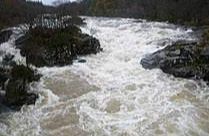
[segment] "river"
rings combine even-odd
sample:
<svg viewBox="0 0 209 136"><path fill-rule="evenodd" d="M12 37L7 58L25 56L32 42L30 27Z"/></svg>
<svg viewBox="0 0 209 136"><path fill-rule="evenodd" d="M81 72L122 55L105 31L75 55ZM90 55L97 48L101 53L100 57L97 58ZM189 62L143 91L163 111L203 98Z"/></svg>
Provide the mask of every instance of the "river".
<svg viewBox="0 0 209 136"><path fill-rule="evenodd" d="M179 78L163 73L160 69L146 70L140 65L140 60L148 54L165 47L178 40L196 40L191 29L181 27L166 23L152 22L148 22L144 20L117 18L107 18L85 17L87 25L81 27L82 31L98 38L104 51L95 55L83 56L79 59L86 59L87 63L80 63L75 60L73 65L64 67L40 68L38 70L43 76L40 82L31 85L32 89L39 92L40 96L35 106L24 106L20 112L3 112L0 116L0 136L155 136L159 135L164 136L209 136L209 87L202 81L197 81ZM5 50L16 55L16 59L24 60L14 48L12 41L0 45L0 50Z"/></svg>

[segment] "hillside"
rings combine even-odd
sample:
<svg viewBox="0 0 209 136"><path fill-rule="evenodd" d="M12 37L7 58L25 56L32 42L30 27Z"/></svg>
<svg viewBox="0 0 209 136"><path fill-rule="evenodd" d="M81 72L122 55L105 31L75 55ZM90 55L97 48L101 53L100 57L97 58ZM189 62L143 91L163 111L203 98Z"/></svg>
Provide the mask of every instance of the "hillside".
<svg viewBox="0 0 209 136"><path fill-rule="evenodd" d="M69 3L61 5L61 7L63 7L71 13L75 13L83 15L103 16L114 17L125 17L142 18L150 20L164 21L168 21L174 23L186 24L197 25L208 25L209 23L209 1L207 0L152 0L83 0L82 2L76 3Z"/></svg>

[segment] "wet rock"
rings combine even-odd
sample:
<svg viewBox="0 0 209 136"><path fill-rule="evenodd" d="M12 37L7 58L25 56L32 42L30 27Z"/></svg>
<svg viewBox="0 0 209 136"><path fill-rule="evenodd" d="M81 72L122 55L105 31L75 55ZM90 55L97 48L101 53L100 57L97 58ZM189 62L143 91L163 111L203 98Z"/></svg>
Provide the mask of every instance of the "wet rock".
<svg viewBox="0 0 209 136"><path fill-rule="evenodd" d="M0 44L5 42L8 41L13 32L11 31L13 30L2 30L4 31L0 31Z"/></svg>
<svg viewBox="0 0 209 136"><path fill-rule="evenodd" d="M189 43L181 44L177 43L175 44L167 47L162 50L156 52L152 54L147 56L141 60L141 63L143 67L147 69L158 68L167 67L171 67L174 65L178 65L182 63L188 63L192 61L192 58L196 49L195 48L196 43Z"/></svg>
<svg viewBox="0 0 209 136"><path fill-rule="evenodd" d="M6 98L5 103L6 105L14 109L19 109L21 106L27 104L25 105L35 104L35 102L38 97L38 95L33 93L29 93L27 92L28 86L27 88L28 82L27 84L24 80L18 79L20 80L10 80L7 87L6 91L5 100Z"/></svg>
<svg viewBox="0 0 209 136"><path fill-rule="evenodd" d="M86 60L85 59L81 59L77 61L80 63L86 63Z"/></svg>
<svg viewBox="0 0 209 136"><path fill-rule="evenodd" d="M22 35L15 40L15 44L17 47L22 45L25 41L29 39L28 35L26 34L27 35Z"/></svg>
<svg viewBox="0 0 209 136"><path fill-rule="evenodd" d="M0 87L3 91L5 88L5 82L9 79L9 75L7 70L3 68L0 68Z"/></svg>
<svg viewBox="0 0 209 136"><path fill-rule="evenodd" d="M193 43L188 42L186 43L178 42L174 44L154 53L147 56L141 60L141 63L144 68L149 69L158 68L162 69L163 72L171 74L177 77L190 78L205 79L203 80L209 81L209 75L208 77L209 71L209 62L208 64L209 56L209 48L208 50L209 45L204 45L193 42Z"/></svg>
<svg viewBox="0 0 209 136"><path fill-rule="evenodd" d="M76 54L81 55L85 55L92 54L90 53L96 54L96 53L101 51L101 49L99 41L95 38L86 34L84 36L83 34L79 42L81 44L76 44L75 48L76 52Z"/></svg>
<svg viewBox="0 0 209 136"><path fill-rule="evenodd" d="M12 66L16 65L15 61L13 61L14 55L8 54L6 54L3 59L2 61L2 65L5 66Z"/></svg>
<svg viewBox="0 0 209 136"><path fill-rule="evenodd" d="M209 47L205 47L201 50L200 55L200 57L205 60L208 61L209 61Z"/></svg>
<svg viewBox="0 0 209 136"><path fill-rule="evenodd" d="M38 96L37 94L28 92L30 83L35 82L33 81L38 81L40 77L40 75L35 74L35 70L34 72L31 68L23 66L24 65L17 65L13 67L13 68L5 70L6 69L1 70L0 73L4 76L1 76L1 83L5 90L5 95L3 99L3 104L13 109L18 110L20 109L22 105L25 105L34 104ZM7 84L5 84L6 82L7 80Z"/></svg>
<svg viewBox="0 0 209 136"><path fill-rule="evenodd" d="M18 46L21 50L21 54L26 57L27 64L28 63L32 64L38 67L47 66L60 66L72 64L74 58L75 59L76 59L78 55L82 55L95 54L101 50L100 44L98 40L93 37L86 34L81 33L81 30L77 27L73 25L63 28L56 28L58 29L47 28L37 27L30 30L28 34L29 34L29 38L27 39L23 42L21 40L22 45Z"/></svg>
<svg viewBox="0 0 209 136"><path fill-rule="evenodd" d="M84 19L81 18L77 16L72 16L69 20L71 24L82 25L84 25L85 24Z"/></svg>

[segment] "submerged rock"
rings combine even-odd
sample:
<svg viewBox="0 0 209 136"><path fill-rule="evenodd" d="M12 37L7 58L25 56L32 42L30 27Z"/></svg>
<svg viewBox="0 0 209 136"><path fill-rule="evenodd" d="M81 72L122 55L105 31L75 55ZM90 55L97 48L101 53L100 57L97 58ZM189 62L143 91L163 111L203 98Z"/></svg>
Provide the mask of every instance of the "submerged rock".
<svg viewBox="0 0 209 136"><path fill-rule="evenodd" d="M81 63L86 63L86 60L84 59L79 59L78 62Z"/></svg>

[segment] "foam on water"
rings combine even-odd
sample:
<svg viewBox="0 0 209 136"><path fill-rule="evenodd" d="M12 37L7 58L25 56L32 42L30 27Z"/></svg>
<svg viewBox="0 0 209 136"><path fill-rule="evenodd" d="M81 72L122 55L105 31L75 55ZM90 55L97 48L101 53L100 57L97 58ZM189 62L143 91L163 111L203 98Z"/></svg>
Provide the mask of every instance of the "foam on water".
<svg viewBox="0 0 209 136"><path fill-rule="evenodd" d="M20 51L20 50L15 47L16 34L17 35L19 35L17 31L15 34L14 32L12 36L11 34L11 36L8 42L7 42L0 44L0 61L1 63L5 55L12 55L14 56L13 61L17 62L19 64L25 64L25 58L21 56ZM16 31L12 29L16 29L14 28L10 28L14 31Z"/></svg>
<svg viewBox="0 0 209 136"><path fill-rule="evenodd" d="M197 135L204 136L209 135L209 108L208 103L209 97L209 91L208 87L204 82L189 80L178 78L168 75L157 69L151 70L144 70L140 64L140 61L145 55L165 47L175 41L180 40L195 40L192 35L192 30L165 23L152 22L148 22L141 20L114 18L100 18L86 17L87 26L82 27L82 31L98 38L104 51L96 55L90 55L84 58L88 61L84 63L75 62L72 66L48 68L40 68L39 71L43 76L40 83L31 85L31 88L40 92L40 98L35 106L24 107L21 112L13 113L3 113L0 117L0 135L10 136L45 135L55 136L60 135L72 136L76 135L83 136L91 135L100 136L125 136L180 135ZM73 94L73 97L64 97Z"/></svg>
<svg viewBox="0 0 209 136"><path fill-rule="evenodd" d="M192 31L189 29L180 28L176 26L164 23L150 22L142 21L141 23L131 19L87 18L87 27L82 28L83 31L87 33L92 34L99 39L104 50L105 51L97 55L88 56L86 65L77 63L72 66L72 71L80 75L94 85L98 86L103 89L98 92L90 93L81 97L76 104L80 117L80 124L86 131L90 131L94 135L157 135L158 133L162 135L191 135L195 134L200 135L208 135L209 126L203 129L197 125L199 121L202 117L198 114L208 114L208 93L207 94L206 99L201 97L203 90L207 90L205 93L209 91L206 86L199 86L197 82L175 78L166 74L159 70L144 70L140 64L141 58L150 53L162 48L162 41L164 42L164 46L178 40L194 40L190 35ZM193 86L190 88L185 88L186 85ZM192 95L194 99L189 100ZM206 122L208 126L208 119Z"/></svg>

